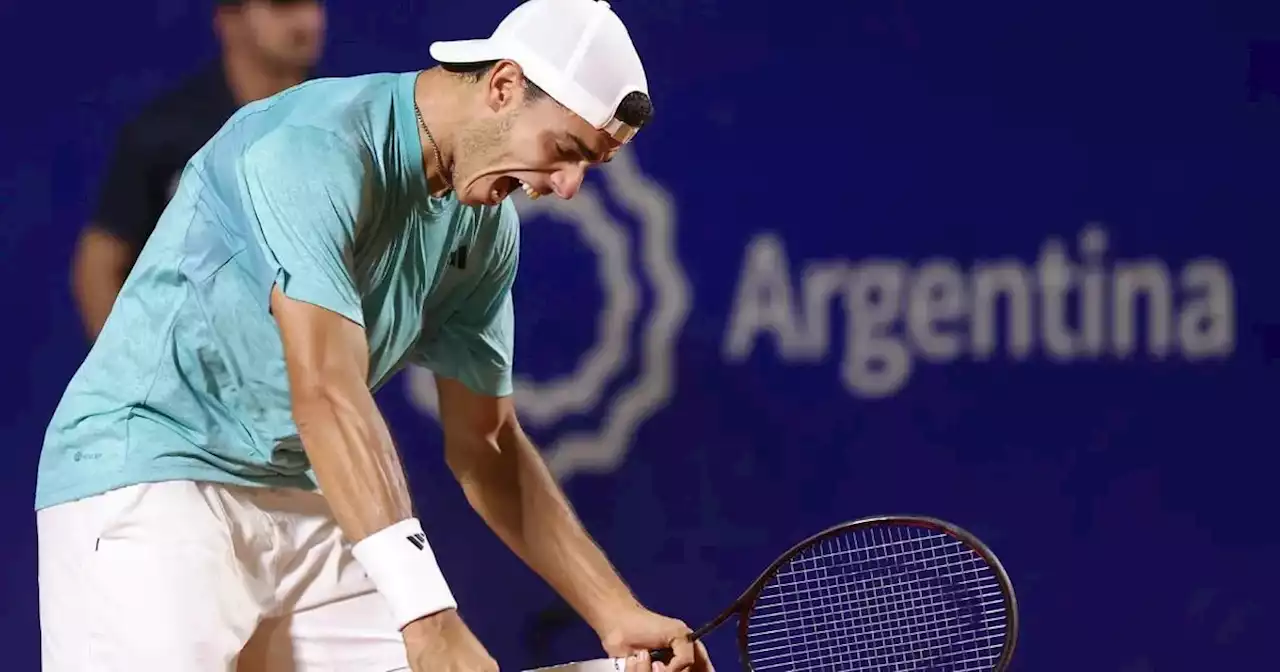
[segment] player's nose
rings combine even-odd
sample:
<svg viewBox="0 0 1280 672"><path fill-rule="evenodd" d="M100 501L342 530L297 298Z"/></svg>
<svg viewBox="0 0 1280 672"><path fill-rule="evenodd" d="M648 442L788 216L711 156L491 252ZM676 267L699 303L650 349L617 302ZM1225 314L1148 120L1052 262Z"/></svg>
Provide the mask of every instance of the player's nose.
<svg viewBox="0 0 1280 672"><path fill-rule="evenodd" d="M585 174L585 170L581 164L575 164L555 172L551 177L551 183L554 193L562 199L570 199L580 190Z"/></svg>

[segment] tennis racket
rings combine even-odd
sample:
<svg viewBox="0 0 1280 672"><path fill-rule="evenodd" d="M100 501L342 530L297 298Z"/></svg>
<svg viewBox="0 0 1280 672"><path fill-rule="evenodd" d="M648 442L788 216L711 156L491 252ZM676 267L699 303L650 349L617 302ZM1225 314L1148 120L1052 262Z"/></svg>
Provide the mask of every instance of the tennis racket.
<svg viewBox="0 0 1280 672"><path fill-rule="evenodd" d="M1008 668L1015 648L1018 626L1016 599L1010 579L994 554L973 535L945 521L921 516L880 516L839 524L801 541L776 560L727 610L689 636L695 642L737 615L739 647L743 668L749 672L830 670L880 672L1003 672ZM651 651L652 659L665 663L672 658L671 648Z"/></svg>

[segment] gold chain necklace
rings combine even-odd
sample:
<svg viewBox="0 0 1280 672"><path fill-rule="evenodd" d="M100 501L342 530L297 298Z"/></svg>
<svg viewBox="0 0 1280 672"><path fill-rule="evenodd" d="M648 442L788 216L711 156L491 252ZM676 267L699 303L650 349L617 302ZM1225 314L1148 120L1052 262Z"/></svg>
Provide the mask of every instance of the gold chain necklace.
<svg viewBox="0 0 1280 672"><path fill-rule="evenodd" d="M450 190L454 188L448 175L443 161L441 152L422 116L419 108L415 100L414 107L415 115L419 125L427 137L433 148L435 156L441 172L441 176Z"/></svg>

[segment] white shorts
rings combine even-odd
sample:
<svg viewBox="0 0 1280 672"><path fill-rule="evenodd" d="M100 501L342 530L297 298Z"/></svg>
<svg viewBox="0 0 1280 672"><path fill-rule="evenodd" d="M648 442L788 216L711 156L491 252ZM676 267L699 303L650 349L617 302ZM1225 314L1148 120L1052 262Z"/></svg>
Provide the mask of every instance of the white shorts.
<svg viewBox="0 0 1280 672"><path fill-rule="evenodd" d="M408 669L403 641L387 605L353 557L322 495L297 490L245 488L185 480L126 487L97 496L44 509L37 513L43 672L386 672Z"/></svg>

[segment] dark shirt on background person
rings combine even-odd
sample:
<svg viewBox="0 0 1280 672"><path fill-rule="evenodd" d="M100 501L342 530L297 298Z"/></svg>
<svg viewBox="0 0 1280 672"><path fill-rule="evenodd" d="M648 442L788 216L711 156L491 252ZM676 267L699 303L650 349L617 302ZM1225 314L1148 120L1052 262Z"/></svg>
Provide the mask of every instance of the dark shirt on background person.
<svg viewBox="0 0 1280 672"><path fill-rule="evenodd" d="M114 236L135 250L141 249L170 198L182 170L189 158L215 134L239 106L227 85L224 70L219 64L189 78L179 86L155 99L121 130L113 156L101 188L92 221L94 227Z"/></svg>
<svg viewBox="0 0 1280 672"><path fill-rule="evenodd" d="M128 273L167 204L185 164L243 104L273 95L307 79L321 52L325 26L324 6L315 0L217 0L213 23L221 48L221 60L192 75L151 102L120 130L91 221L80 234L72 267L72 288L88 339L96 338Z"/></svg>

